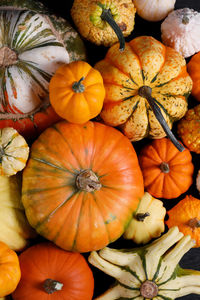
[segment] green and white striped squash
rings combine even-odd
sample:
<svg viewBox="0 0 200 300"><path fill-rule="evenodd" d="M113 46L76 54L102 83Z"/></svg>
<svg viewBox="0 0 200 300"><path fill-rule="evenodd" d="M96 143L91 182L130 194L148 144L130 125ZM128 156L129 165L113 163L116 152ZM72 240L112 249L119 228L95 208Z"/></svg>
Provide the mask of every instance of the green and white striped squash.
<svg viewBox="0 0 200 300"><path fill-rule="evenodd" d="M85 49L83 43L74 29L63 19L50 14L41 4L30 0L16 0L12 1L8 0L4 0L0 2L0 128L7 127L13 127L20 133L27 137L33 137L55 122L60 119L49 104L48 89L50 79L60 65L75 60L85 60Z"/></svg>
<svg viewBox="0 0 200 300"><path fill-rule="evenodd" d="M185 253L193 247L195 243L189 235L185 236L179 231L178 227L172 227L169 231L160 238L151 243L146 246L134 249L127 249L119 250L106 247L98 252L92 251L89 257L89 262L107 274L115 278L116 282L113 287L97 298L95 300L145 300L149 299L158 300L172 300L191 293L200 294L200 271L186 269L182 269L179 265L179 262Z"/></svg>

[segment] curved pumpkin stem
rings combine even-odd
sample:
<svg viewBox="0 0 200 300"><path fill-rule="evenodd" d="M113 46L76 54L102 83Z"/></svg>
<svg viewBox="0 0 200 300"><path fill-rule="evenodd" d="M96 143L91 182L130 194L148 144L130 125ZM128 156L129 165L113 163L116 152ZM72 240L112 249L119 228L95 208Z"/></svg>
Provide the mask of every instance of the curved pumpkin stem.
<svg viewBox="0 0 200 300"><path fill-rule="evenodd" d="M82 77L79 81L75 81L72 86L73 91L76 93L80 93L84 92L85 88L85 87L82 83L82 81L86 78Z"/></svg>
<svg viewBox="0 0 200 300"><path fill-rule="evenodd" d="M146 217L151 215L149 214L151 213L147 212L145 213L137 213L135 216L137 220L138 221L139 221L143 222Z"/></svg>
<svg viewBox="0 0 200 300"><path fill-rule="evenodd" d="M179 143L174 135L170 129L162 114L162 113L159 107L155 102L154 98L151 96L152 90L149 86L143 86L139 88L138 92L139 96L146 98L156 117L166 134L179 151L181 152L186 149Z"/></svg>
<svg viewBox="0 0 200 300"><path fill-rule="evenodd" d="M101 19L107 22L112 28L116 34L118 38L120 45L119 51L124 51L125 47L125 39L121 30L113 18L112 13L111 15L110 9L105 9L103 3L102 5L99 1L98 4L97 2L98 6L100 6L102 9Z"/></svg>
<svg viewBox="0 0 200 300"><path fill-rule="evenodd" d="M50 279L46 279L44 282L43 286L46 293L51 294L55 292L56 291L62 290L63 284L61 282L54 280Z"/></svg>

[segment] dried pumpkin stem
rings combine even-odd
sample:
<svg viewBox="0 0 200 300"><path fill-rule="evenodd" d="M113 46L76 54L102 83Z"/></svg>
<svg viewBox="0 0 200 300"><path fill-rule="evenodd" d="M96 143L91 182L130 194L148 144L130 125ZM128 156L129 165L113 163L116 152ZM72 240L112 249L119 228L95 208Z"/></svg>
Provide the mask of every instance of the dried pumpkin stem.
<svg viewBox="0 0 200 300"><path fill-rule="evenodd" d="M169 164L165 162L162 162L160 165L160 170L164 173L169 173L170 171Z"/></svg>
<svg viewBox="0 0 200 300"><path fill-rule="evenodd" d="M63 284L61 282L54 280L50 279L46 279L44 282L43 287L46 293L51 294L55 292L56 291L62 290Z"/></svg>
<svg viewBox="0 0 200 300"><path fill-rule="evenodd" d="M141 284L140 291L141 296L145 298L152 299L152 298L157 296L158 294L158 287L155 283L155 282L147 280Z"/></svg>
<svg viewBox="0 0 200 300"><path fill-rule="evenodd" d="M96 190L102 189L101 188L102 186L98 178L94 172L91 170L87 169L82 171L77 175L76 180L76 185L79 190L82 190L88 192L93 192Z"/></svg>
<svg viewBox="0 0 200 300"><path fill-rule="evenodd" d="M85 78L86 77L81 77L79 81L75 81L72 86L73 91L77 93L81 93L84 92L85 88L85 87L82 83L82 82Z"/></svg>
<svg viewBox="0 0 200 300"><path fill-rule="evenodd" d="M137 213L135 216L137 220L138 221L139 221L143 222L147 216L150 216L150 213L148 212L144 213Z"/></svg>
<svg viewBox="0 0 200 300"><path fill-rule="evenodd" d="M187 222L187 225L193 229L198 228L200 227L200 219L199 221L196 217L191 219Z"/></svg>
<svg viewBox="0 0 200 300"><path fill-rule="evenodd" d="M182 19L182 24L187 25L188 24L190 20L188 16L186 15L184 15Z"/></svg>
<svg viewBox="0 0 200 300"><path fill-rule="evenodd" d="M162 113L159 107L155 102L155 99L151 96L152 90L149 86L143 86L139 88L138 92L139 96L140 96L147 99L147 100L155 115L155 116L162 127L166 134L174 145L175 145L177 149L181 152L184 150L184 147L179 143L174 135L170 129L162 114Z"/></svg>
<svg viewBox="0 0 200 300"><path fill-rule="evenodd" d="M125 39L122 32L120 28L117 24L113 18L112 14L111 13L110 9L105 9L103 5L100 3L98 3L98 7L99 5L102 9L101 19L104 21L106 21L112 28L116 34L118 38L120 45L119 51L124 51L125 47Z"/></svg>
<svg viewBox="0 0 200 300"><path fill-rule="evenodd" d="M0 67L7 67L17 63L18 59L17 53L8 47L4 46L5 47L0 48Z"/></svg>

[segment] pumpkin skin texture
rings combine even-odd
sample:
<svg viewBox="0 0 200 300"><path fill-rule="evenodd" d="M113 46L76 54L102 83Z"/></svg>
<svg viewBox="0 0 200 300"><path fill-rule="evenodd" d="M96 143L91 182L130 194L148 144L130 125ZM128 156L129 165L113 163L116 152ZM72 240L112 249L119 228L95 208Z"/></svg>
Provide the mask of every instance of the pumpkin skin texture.
<svg viewBox="0 0 200 300"><path fill-rule="evenodd" d="M72 251L87 252L93 249L99 249L117 239L124 231L144 192L142 175L134 148L128 139L121 133L115 129L99 123L89 122L83 125L73 124L63 121L46 130L40 136L32 145L30 158L23 174L22 201L30 224L35 228L37 232L63 249Z"/></svg>
<svg viewBox="0 0 200 300"><path fill-rule="evenodd" d="M15 300L25 300L45 299L58 300L62 299L77 300L91 300L92 298L94 286L94 281L92 273L82 254L69 252L63 250L50 243L42 243L33 246L24 251L19 257L21 272L22 274L20 282L11 297ZM56 290L50 286L49 289L45 290L44 283L47 279L51 279L57 281L58 289L61 288L61 290ZM63 284L63 286L59 287L59 283Z"/></svg>
<svg viewBox="0 0 200 300"><path fill-rule="evenodd" d="M192 157L190 152L187 148L183 152L179 152L169 139L164 138L162 139L154 140L149 144L142 148L139 157L140 166L142 170L144 181L144 185L146 190L152 195L157 198L171 199L179 196L183 193L187 191L193 181L192 174L193 176L194 167L192 163Z"/></svg>
<svg viewBox="0 0 200 300"><path fill-rule="evenodd" d="M21 251L28 246L30 239L36 238L36 233L33 228L32 229L27 220L24 212L24 208L21 201L21 189L22 185L21 180L21 174L17 173L19 174L8 177L6 176L0 176L0 229L1 227L0 234L0 241L5 243L13 250L17 251Z"/></svg>
<svg viewBox="0 0 200 300"><path fill-rule="evenodd" d="M29 154L29 149L28 145L25 140L16 130L12 128L6 127L7 128L0 129L0 175L4 175L9 176L14 175L19 171L20 171L25 167Z"/></svg>
<svg viewBox="0 0 200 300"><path fill-rule="evenodd" d="M200 57L200 52L196 53L198 54L193 55L188 64L187 63L187 68L188 72L191 77L193 81L192 95L194 96L196 100L200 102L200 77L199 73Z"/></svg>
<svg viewBox="0 0 200 300"><path fill-rule="evenodd" d="M185 116L178 122L177 131L177 132L184 144L189 150L194 152L198 154L200 154L200 104L193 108L188 110Z"/></svg>
<svg viewBox="0 0 200 300"><path fill-rule="evenodd" d="M0 280L1 282L0 297L3 297L8 295L12 293L16 288L19 282L21 275L19 260L17 254L12 250L4 243L0 241L0 258L1 262L0 269Z"/></svg>
<svg viewBox="0 0 200 300"><path fill-rule="evenodd" d="M0 28L7 28L7 32L0 31L0 63L2 71L0 75L0 128L7 127L12 127L25 136L31 138L35 137L46 128L61 119L50 106L48 95L49 80L59 66L64 63L68 63L76 59L85 59L83 48L80 44L80 52L84 55L78 55L76 50L72 51L71 44L75 45L75 38L79 45L77 34L65 20L56 17L52 15L40 5L37 6L33 1L7 1L1 1L0 8ZM5 37L3 38L5 32Z"/></svg>
<svg viewBox="0 0 200 300"><path fill-rule="evenodd" d="M123 53L119 53L117 44L113 45L108 51L105 58L96 64L95 67L102 75L106 92L103 109L101 113L101 117L106 124L112 126L119 126L123 132L131 141L135 141L143 139L144 137L159 138L167 136L154 114L147 100L138 94L141 88L145 86L151 88L152 96L159 107L164 118L170 128L172 128L173 121L177 120L183 117L187 110L187 104L186 95L190 94L192 87L192 81L186 70L186 63L184 59L181 55L171 48L166 47L158 41L149 36L140 36L127 43Z"/></svg>
<svg viewBox="0 0 200 300"><path fill-rule="evenodd" d="M137 210L127 228L123 236L127 239L131 239L137 244L145 244L149 242L153 238L159 237L165 229L164 218L165 218L166 210L164 206L163 207L163 202L151 196L149 193L145 192L140 202Z"/></svg>
<svg viewBox="0 0 200 300"><path fill-rule="evenodd" d="M192 239L196 241L196 243L194 247L200 247L200 200L190 195L188 195L183 199L176 205L170 210L168 212L169 218L166 222L166 223L169 229L170 228L174 226L178 226L180 232L181 232L185 235L190 235Z"/></svg>
<svg viewBox="0 0 200 300"><path fill-rule="evenodd" d="M64 65L59 68L51 79L49 87L49 92L50 100L51 104L59 116L68 121L73 123L82 124L97 116L100 112L102 108L105 95L105 91L101 74L87 63L82 61L76 61L69 64Z"/></svg>

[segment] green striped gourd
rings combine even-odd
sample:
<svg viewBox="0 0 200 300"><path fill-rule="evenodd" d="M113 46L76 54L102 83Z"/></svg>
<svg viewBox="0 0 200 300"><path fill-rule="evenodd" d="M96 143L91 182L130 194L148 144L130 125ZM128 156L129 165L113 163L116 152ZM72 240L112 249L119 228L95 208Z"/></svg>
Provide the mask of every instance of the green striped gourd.
<svg viewBox="0 0 200 300"><path fill-rule="evenodd" d="M183 255L191 248L194 246L194 242L190 236L184 236L178 229L178 227L172 227L168 232L158 239L144 247L133 249L120 250L112 249L107 247L99 251L99 253L92 251L89 257L89 262L107 274L115 278L116 278L116 284L101 296L95 299L102 300L128 300L132 299L139 300L147 299L162 300L172 300L185 295L192 293L200 294L200 271L186 269L182 269L178 264Z"/></svg>
<svg viewBox="0 0 200 300"><path fill-rule="evenodd" d="M48 91L49 82L51 77L60 65L74 60L85 59L85 52L83 43L74 29L70 26L66 20L51 14L39 3L32 0L2 0L0 4L0 105L0 128L5 127L13 127L22 134L28 137L39 133L47 127L58 120L59 118L49 104Z"/></svg>

